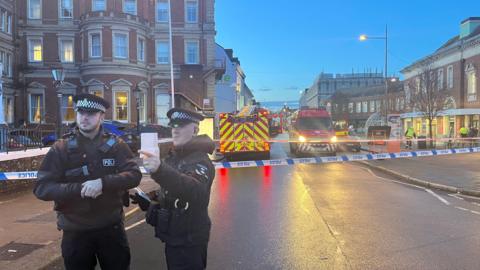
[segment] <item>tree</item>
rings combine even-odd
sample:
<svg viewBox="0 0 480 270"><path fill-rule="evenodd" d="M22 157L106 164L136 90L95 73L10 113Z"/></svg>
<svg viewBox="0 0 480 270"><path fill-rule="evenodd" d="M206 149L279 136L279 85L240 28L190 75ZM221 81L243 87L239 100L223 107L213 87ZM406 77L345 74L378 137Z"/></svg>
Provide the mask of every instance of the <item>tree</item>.
<svg viewBox="0 0 480 270"><path fill-rule="evenodd" d="M430 147L433 147L433 142L432 121L438 116L440 112L447 108L449 104L448 93L444 87L443 74L436 69L433 68L432 64L426 64L417 75L407 83L406 96L407 101L413 110L421 113L423 117L428 120L428 133L430 140Z"/></svg>

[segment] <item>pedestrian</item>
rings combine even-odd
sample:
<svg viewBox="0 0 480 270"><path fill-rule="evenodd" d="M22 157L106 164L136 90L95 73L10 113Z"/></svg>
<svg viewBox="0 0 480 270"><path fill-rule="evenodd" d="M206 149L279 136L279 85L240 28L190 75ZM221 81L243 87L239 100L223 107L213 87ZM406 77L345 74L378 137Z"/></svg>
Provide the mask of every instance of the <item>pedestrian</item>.
<svg viewBox="0 0 480 270"><path fill-rule="evenodd" d="M478 131L473 125L471 127L470 125L468 136L470 139L470 145L471 147L475 146L476 139Z"/></svg>
<svg viewBox="0 0 480 270"><path fill-rule="evenodd" d="M461 139L461 143L462 147L464 147L468 136L469 130L464 126L462 126L459 131Z"/></svg>
<svg viewBox="0 0 480 270"><path fill-rule="evenodd" d="M408 127L404 135L405 135L406 139L406 149L412 149L412 139L416 138L416 134L413 127Z"/></svg>
<svg viewBox="0 0 480 270"><path fill-rule="evenodd" d="M38 171L38 180L34 189L35 196L42 200L55 202L54 208L57 212L57 223L58 229L63 231L61 247L66 270L94 270L98 259L101 269L108 270L118 270L129 269L130 261L130 251L124 227L124 218L123 205L128 197L127 191L139 185L142 175L131 151L125 142L114 135L104 131L102 125L109 103L102 98L89 94L78 94L73 99L75 106L77 127L70 133L64 135L62 139L57 140L46 155Z"/></svg>
<svg viewBox="0 0 480 270"><path fill-rule="evenodd" d="M165 254L168 269L205 269L207 264L207 252L211 223L208 213L211 186L215 175L215 169L208 155L212 153L215 147L214 142L206 135L198 136L199 128L199 122L205 118L196 112L178 108L173 108L166 114L170 120L169 124L172 128L173 148L163 160L151 153L140 151L140 154L144 156L144 167L151 172L151 177L160 185L160 189L157 193L147 213L147 222L155 227L155 236L165 243ZM139 198L134 199L138 202Z"/></svg>

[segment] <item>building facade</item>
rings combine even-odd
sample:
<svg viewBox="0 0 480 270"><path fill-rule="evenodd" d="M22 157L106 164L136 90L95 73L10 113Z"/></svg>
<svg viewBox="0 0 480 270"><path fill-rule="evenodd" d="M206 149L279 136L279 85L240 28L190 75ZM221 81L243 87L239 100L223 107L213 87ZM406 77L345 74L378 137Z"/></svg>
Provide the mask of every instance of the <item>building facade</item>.
<svg viewBox="0 0 480 270"><path fill-rule="evenodd" d="M394 78L393 81L389 79L388 88L388 94L385 96L385 85L379 85L348 89L343 89L338 91L329 98L327 102L327 109L329 109L334 121L343 121L347 123L347 125L353 125L356 130L360 132L364 132L366 122L373 114L377 114L381 116L385 115L384 104L386 98L388 106L387 113L390 114L399 114L404 113L406 108L405 99L405 94L403 90L403 83Z"/></svg>
<svg viewBox="0 0 480 270"><path fill-rule="evenodd" d="M1 76L2 86L0 89L0 124L13 124L15 120L14 117L14 108L16 92L14 90L15 86L14 77L14 68L17 62L16 58L18 49L16 35L15 13L15 6L17 1L9 0L0 0L0 62L3 68Z"/></svg>
<svg viewBox="0 0 480 270"><path fill-rule="evenodd" d="M460 34L450 39L433 53L417 61L406 67L401 71L405 78L405 91L407 100L415 97L414 90L411 85L418 84L426 70L435 75L437 82L435 84L439 91L445 93L446 97L444 107L438 114L432 122L433 130L433 136L440 137L449 137L456 136L461 127L480 126L480 101L478 80L480 65L480 17L470 17L460 23ZM417 133L423 135L428 135L428 121L421 111L411 111L402 115L404 127L414 127Z"/></svg>
<svg viewBox="0 0 480 270"><path fill-rule="evenodd" d="M188 108L201 111L213 111L215 102L215 80L224 72L224 64L215 59L215 37L214 0L191 0L171 1L170 8L167 0L19 0L17 4L19 45L18 62L18 84L15 116L16 120L34 124L43 123L55 123L57 115L58 106L61 106L63 123L74 122L72 95L82 92L87 92L102 96L112 104L105 118L127 123L136 122L138 109L140 122L167 124L166 113L171 106L170 60L173 62L175 106ZM51 69L62 68L65 72L65 82L58 90L62 95L61 105L57 100L57 95L52 83ZM169 23L170 14L172 21L172 52L170 52Z"/></svg>
<svg viewBox="0 0 480 270"><path fill-rule="evenodd" d="M322 72L315 80L312 86L302 92L300 100L300 107L306 107L317 108L320 106L326 106L326 101L338 90L373 86L374 85L383 85L385 81L382 73L373 72L367 73L332 74Z"/></svg>

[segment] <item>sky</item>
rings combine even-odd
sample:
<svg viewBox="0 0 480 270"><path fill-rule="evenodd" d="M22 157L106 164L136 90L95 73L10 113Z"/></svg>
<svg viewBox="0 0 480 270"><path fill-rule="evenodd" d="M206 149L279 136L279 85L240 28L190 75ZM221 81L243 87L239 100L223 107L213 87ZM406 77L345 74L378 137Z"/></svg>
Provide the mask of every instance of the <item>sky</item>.
<svg viewBox="0 0 480 270"><path fill-rule="evenodd" d="M359 35L383 36L388 24L388 74L401 76L400 70L417 60L433 52L450 38L459 34L461 21L469 17L480 17L480 1L476 0L450 1L414 0L390 1L359 1L345 0L341 1L307 0L215 0L216 42L226 48L231 48L239 59L246 76L246 83L252 90L257 101L290 101L299 99L301 91L311 86L318 73L342 73L361 72L368 68L382 73L384 65L384 40L359 41Z"/></svg>

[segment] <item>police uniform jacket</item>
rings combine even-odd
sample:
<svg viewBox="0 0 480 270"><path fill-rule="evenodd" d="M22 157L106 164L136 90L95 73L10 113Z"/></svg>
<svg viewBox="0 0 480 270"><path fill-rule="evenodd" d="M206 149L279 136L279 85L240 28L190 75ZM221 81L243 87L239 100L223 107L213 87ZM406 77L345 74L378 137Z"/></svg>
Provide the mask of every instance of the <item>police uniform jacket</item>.
<svg viewBox="0 0 480 270"><path fill-rule="evenodd" d="M189 142L183 146L174 148L169 153L167 157L162 161L160 166L156 172L152 173L151 177L161 186L158 197L159 203L169 211L169 220L166 230L155 230L156 236L169 245L174 246L190 246L204 244L208 242L210 233L211 223L208 213L211 186L215 175L215 169L211 161L208 156L208 153L212 153L215 147L214 143L208 136L202 135L195 137Z"/></svg>
<svg viewBox="0 0 480 270"><path fill-rule="evenodd" d="M34 193L39 199L47 201L54 201L58 219L58 228L65 231L80 231L100 229L116 224L122 223L124 218L122 198L128 190L139 185L142 175L127 144L113 134L105 133L102 128L99 133L93 140L84 136L77 130L65 136L54 144L46 155L38 171L38 180L34 189ZM96 198L81 198L82 182L102 178L102 194Z"/></svg>

